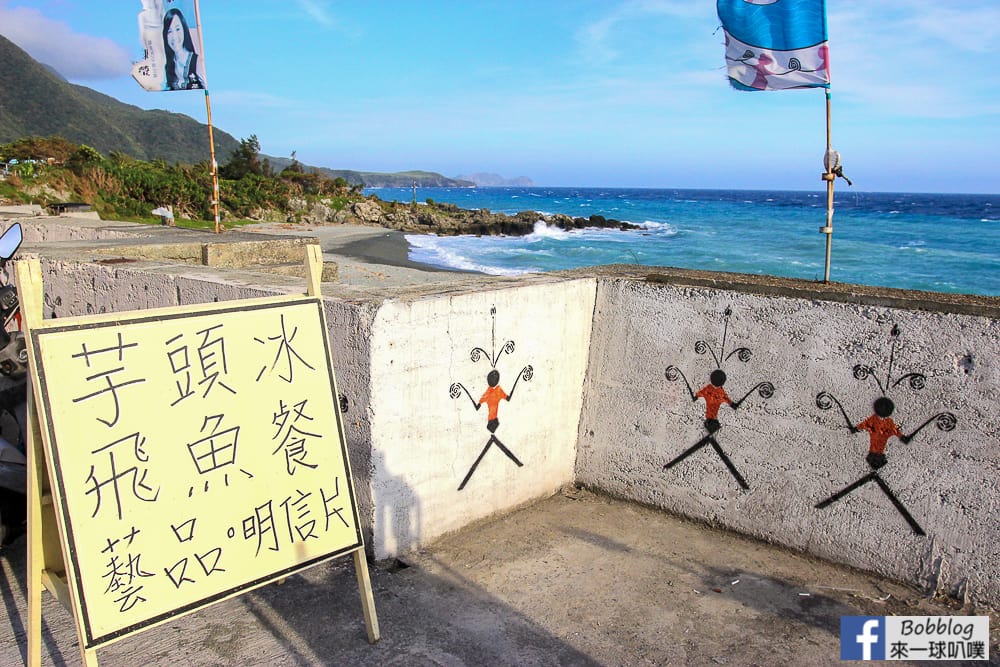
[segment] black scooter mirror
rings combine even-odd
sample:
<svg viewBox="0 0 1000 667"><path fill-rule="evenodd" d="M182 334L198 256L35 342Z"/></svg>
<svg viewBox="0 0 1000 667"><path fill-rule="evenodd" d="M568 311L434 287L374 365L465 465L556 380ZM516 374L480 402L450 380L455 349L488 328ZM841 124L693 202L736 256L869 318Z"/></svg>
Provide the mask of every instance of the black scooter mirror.
<svg viewBox="0 0 1000 667"><path fill-rule="evenodd" d="M15 222L12 226L7 229L0 238L0 258L4 261L9 260L15 253L23 241L23 237L21 225Z"/></svg>

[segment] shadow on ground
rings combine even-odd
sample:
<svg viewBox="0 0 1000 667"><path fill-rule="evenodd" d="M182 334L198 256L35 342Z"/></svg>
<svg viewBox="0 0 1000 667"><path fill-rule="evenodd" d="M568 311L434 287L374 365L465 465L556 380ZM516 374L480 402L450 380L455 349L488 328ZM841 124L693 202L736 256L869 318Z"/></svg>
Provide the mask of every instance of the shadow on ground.
<svg viewBox="0 0 1000 667"><path fill-rule="evenodd" d="M382 639L376 646L368 644L351 560L342 559L166 623L97 651L101 665L598 665L830 665L839 663L839 620L841 615L947 615L977 613L949 608L911 588L678 519L653 510L578 491L570 491L498 519L452 534L388 567L370 568ZM2 553L3 579L0 586L7 618L0 623L0 664L22 664L25 656L24 539ZM80 664L72 618L46 593L44 604L43 665ZM1000 623L993 617L989 664L1000 665Z"/></svg>

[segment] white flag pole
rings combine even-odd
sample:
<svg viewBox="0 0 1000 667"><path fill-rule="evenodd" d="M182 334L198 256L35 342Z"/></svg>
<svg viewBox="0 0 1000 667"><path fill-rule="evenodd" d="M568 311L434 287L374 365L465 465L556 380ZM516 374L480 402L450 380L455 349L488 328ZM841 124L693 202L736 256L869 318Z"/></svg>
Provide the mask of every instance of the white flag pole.
<svg viewBox="0 0 1000 667"><path fill-rule="evenodd" d="M826 235L824 282L828 283L830 279L830 270L833 226L834 200L834 181L836 177L835 170L838 166L834 151L832 150L831 133L831 94L828 89L825 96L826 100L826 152L824 162L827 171L821 175L827 186L826 225L818 230Z"/></svg>

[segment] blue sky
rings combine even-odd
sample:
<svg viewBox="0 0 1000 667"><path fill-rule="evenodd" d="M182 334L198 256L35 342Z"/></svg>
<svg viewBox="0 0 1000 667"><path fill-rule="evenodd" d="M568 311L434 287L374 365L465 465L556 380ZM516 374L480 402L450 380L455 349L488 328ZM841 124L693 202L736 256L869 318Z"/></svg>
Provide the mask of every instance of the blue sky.
<svg viewBox="0 0 1000 667"><path fill-rule="evenodd" d="M322 166L371 171L432 170L449 176L480 171L532 178L539 185L794 189L819 190L825 141L825 105L822 90L739 93L726 84L722 41L713 0L538 0L474 1L202 0L201 11L214 125L239 138L257 134L264 152ZM842 153L845 172L861 191L1000 193L1000 3L995 0L828 0L833 102L833 146ZM131 62L142 58L137 25L140 0L0 0L0 32L72 81L144 108L163 108L206 121L202 92L147 93L129 77Z"/></svg>

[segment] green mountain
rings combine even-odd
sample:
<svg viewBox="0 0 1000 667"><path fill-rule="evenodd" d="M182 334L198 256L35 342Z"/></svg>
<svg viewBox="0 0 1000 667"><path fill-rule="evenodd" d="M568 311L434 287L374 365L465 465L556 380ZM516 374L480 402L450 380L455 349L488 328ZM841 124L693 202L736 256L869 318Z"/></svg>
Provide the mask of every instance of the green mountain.
<svg viewBox="0 0 1000 667"><path fill-rule="evenodd" d="M161 159L169 163L180 162L193 164L209 159L207 127L189 116L160 110L145 110L124 103L85 87L69 83L30 56L6 38L0 36L0 111L0 143L7 143L26 136L60 136L73 142L90 145L105 154L116 151L144 160ZM215 130L216 158L222 163L240 144L230 134Z"/></svg>
<svg viewBox="0 0 1000 667"><path fill-rule="evenodd" d="M206 125L186 115L160 110L145 110L122 102L86 87L69 83L51 68L38 62L12 42L0 35L0 145L29 136L60 136L74 143L90 145L105 155L115 151L146 161L160 159L170 164L177 162L195 164L209 159ZM419 171L390 174L329 169L305 166L332 178L342 177L350 183L374 187L410 187L415 180L419 186L472 187L471 182L447 178L439 174ZM217 161L224 165L240 144L233 136L215 127L214 134ZM277 171L291 163L289 159L269 157Z"/></svg>

